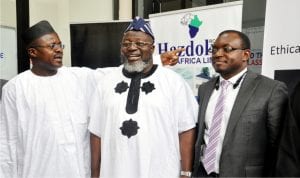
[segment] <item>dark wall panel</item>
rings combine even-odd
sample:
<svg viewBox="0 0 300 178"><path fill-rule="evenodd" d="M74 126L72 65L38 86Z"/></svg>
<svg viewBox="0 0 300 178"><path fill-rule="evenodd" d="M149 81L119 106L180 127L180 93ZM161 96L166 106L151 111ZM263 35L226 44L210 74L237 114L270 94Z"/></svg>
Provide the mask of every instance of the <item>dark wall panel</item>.
<svg viewBox="0 0 300 178"><path fill-rule="evenodd" d="M28 58L26 47L21 37L22 33L29 28L29 0L17 0L16 2L16 6L17 28L17 45L18 65L18 73L20 73L24 71L29 69L30 67L29 56Z"/></svg>
<svg viewBox="0 0 300 178"><path fill-rule="evenodd" d="M117 66L121 64L120 57L120 44L123 33L127 26L128 26L129 22L110 22L106 23L99 23L77 24L70 24L71 36L71 56L72 66L84 66L89 67L94 69L100 67L108 67Z"/></svg>
<svg viewBox="0 0 300 178"><path fill-rule="evenodd" d="M296 69L294 70L275 70L274 79L284 82L288 87L289 94L291 94L295 87L300 81L300 70L296 70Z"/></svg>

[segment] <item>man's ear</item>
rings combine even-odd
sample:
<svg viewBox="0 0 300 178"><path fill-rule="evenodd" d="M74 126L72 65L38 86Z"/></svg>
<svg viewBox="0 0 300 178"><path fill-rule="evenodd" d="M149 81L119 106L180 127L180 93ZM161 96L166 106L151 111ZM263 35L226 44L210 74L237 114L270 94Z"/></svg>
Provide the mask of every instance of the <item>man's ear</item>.
<svg viewBox="0 0 300 178"><path fill-rule="evenodd" d="M244 56L243 61L248 61L251 55L251 50L249 49L245 49L244 52Z"/></svg>
<svg viewBox="0 0 300 178"><path fill-rule="evenodd" d="M151 50L152 55L153 54L155 49L155 45L152 45Z"/></svg>
<svg viewBox="0 0 300 178"><path fill-rule="evenodd" d="M36 55L37 51L35 48L29 48L28 47L27 52L30 58L35 58L37 54Z"/></svg>

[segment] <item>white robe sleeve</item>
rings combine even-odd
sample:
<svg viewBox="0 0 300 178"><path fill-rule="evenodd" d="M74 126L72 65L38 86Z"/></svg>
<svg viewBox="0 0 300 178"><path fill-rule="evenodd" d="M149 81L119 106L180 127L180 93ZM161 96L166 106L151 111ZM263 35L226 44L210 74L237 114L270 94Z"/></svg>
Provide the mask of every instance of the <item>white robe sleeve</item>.
<svg viewBox="0 0 300 178"><path fill-rule="evenodd" d="M103 76L109 73L115 69L119 67L105 67L103 68L98 68L94 70L98 73L99 78L100 77L104 77Z"/></svg>
<svg viewBox="0 0 300 178"><path fill-rule="evenodd" d="M2 93L1 109L0 126L0 177L17 177L17 150L16 145L18 136L17 133L18 121L18 116L16 107L16 103L15 90L14 86L7 83L4 87Z"/></svg>
<svg viewBox="0 0 300 178"><path fill-rule="evenodd" d="M94 92L93 91L93 96L91 99L89 110L89 114L90 120L88 128L91 133L99 137L101 137L101 118L102 114L101 107L102 102L101 93L99 86L101 85L100 82L99 83Z"/></svg>
<svg viewBox="0 0 300 178"><path fill-rule="evenodd" d="M177 117L179 134L180 133L189 130L195 127L197 122L198 108L198 104L194 95L190 87L184 79L180 77L177 81L181 82L180 87L175 90L174 100L175 116Z"/></svg>

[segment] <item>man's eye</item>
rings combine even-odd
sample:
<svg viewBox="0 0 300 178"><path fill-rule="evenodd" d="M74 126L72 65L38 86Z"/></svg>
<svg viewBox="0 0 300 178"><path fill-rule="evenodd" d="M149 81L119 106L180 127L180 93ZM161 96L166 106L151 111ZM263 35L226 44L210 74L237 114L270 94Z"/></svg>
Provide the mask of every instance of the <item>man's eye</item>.
<svg viewBox="0 0 300 178"><path fill-rule="evenodd" d="M227 51L227 53L232 51L233 48L229 46L226 46L223 48L226 53Z"/></svg>
<svg viewBox="0 0 300 178"><path fill-rule="evenodd" d="M127 47L131 45L131 43L122 43L122 46Z"/></svg>
<svg viewBox="0 0 300 178"><path fill-rule="evenodd" d="M57 44L52 43L54 44L51 44L49 45L51 49L54 49L56 45Z"/></svg>
<svg viewBox="0 0 300 178"><path fill-rule="evenodd" d="M214 54L215 53L218 51L218 48L214 47L213 46L211 50Z"/></svg>
<svg viewBox="0 0 300 178"><path fill-rule="evenodd" d="M141 47L145 46L145 43L143 42L136 42L136 45Z"/></svg>

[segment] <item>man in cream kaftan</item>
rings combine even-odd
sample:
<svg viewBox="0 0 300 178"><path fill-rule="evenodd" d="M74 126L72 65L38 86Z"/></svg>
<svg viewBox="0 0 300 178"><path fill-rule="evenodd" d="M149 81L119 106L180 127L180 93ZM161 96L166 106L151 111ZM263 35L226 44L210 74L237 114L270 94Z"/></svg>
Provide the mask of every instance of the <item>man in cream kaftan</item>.
<svg viewBox="0 0 300 178"><path fill-rule="evenodd" d="M3 104L1 124L1 148L0 150L1 168L5 176L18 177L30 177L34 178L47 177L52 178L56 177L63 178L70 177L75 178L90 177L90 153L87 151L89 147L89 135L87 130L88 118L87 114L89 98L94 85L91 70L84 68L73 68L61 67L55 76L37 76L29 70L22 73L14 78L5 85L3 89ZM7 131L3 129L5 125L8 125ZM12 173L16 175L8 175Z"/></svg>

